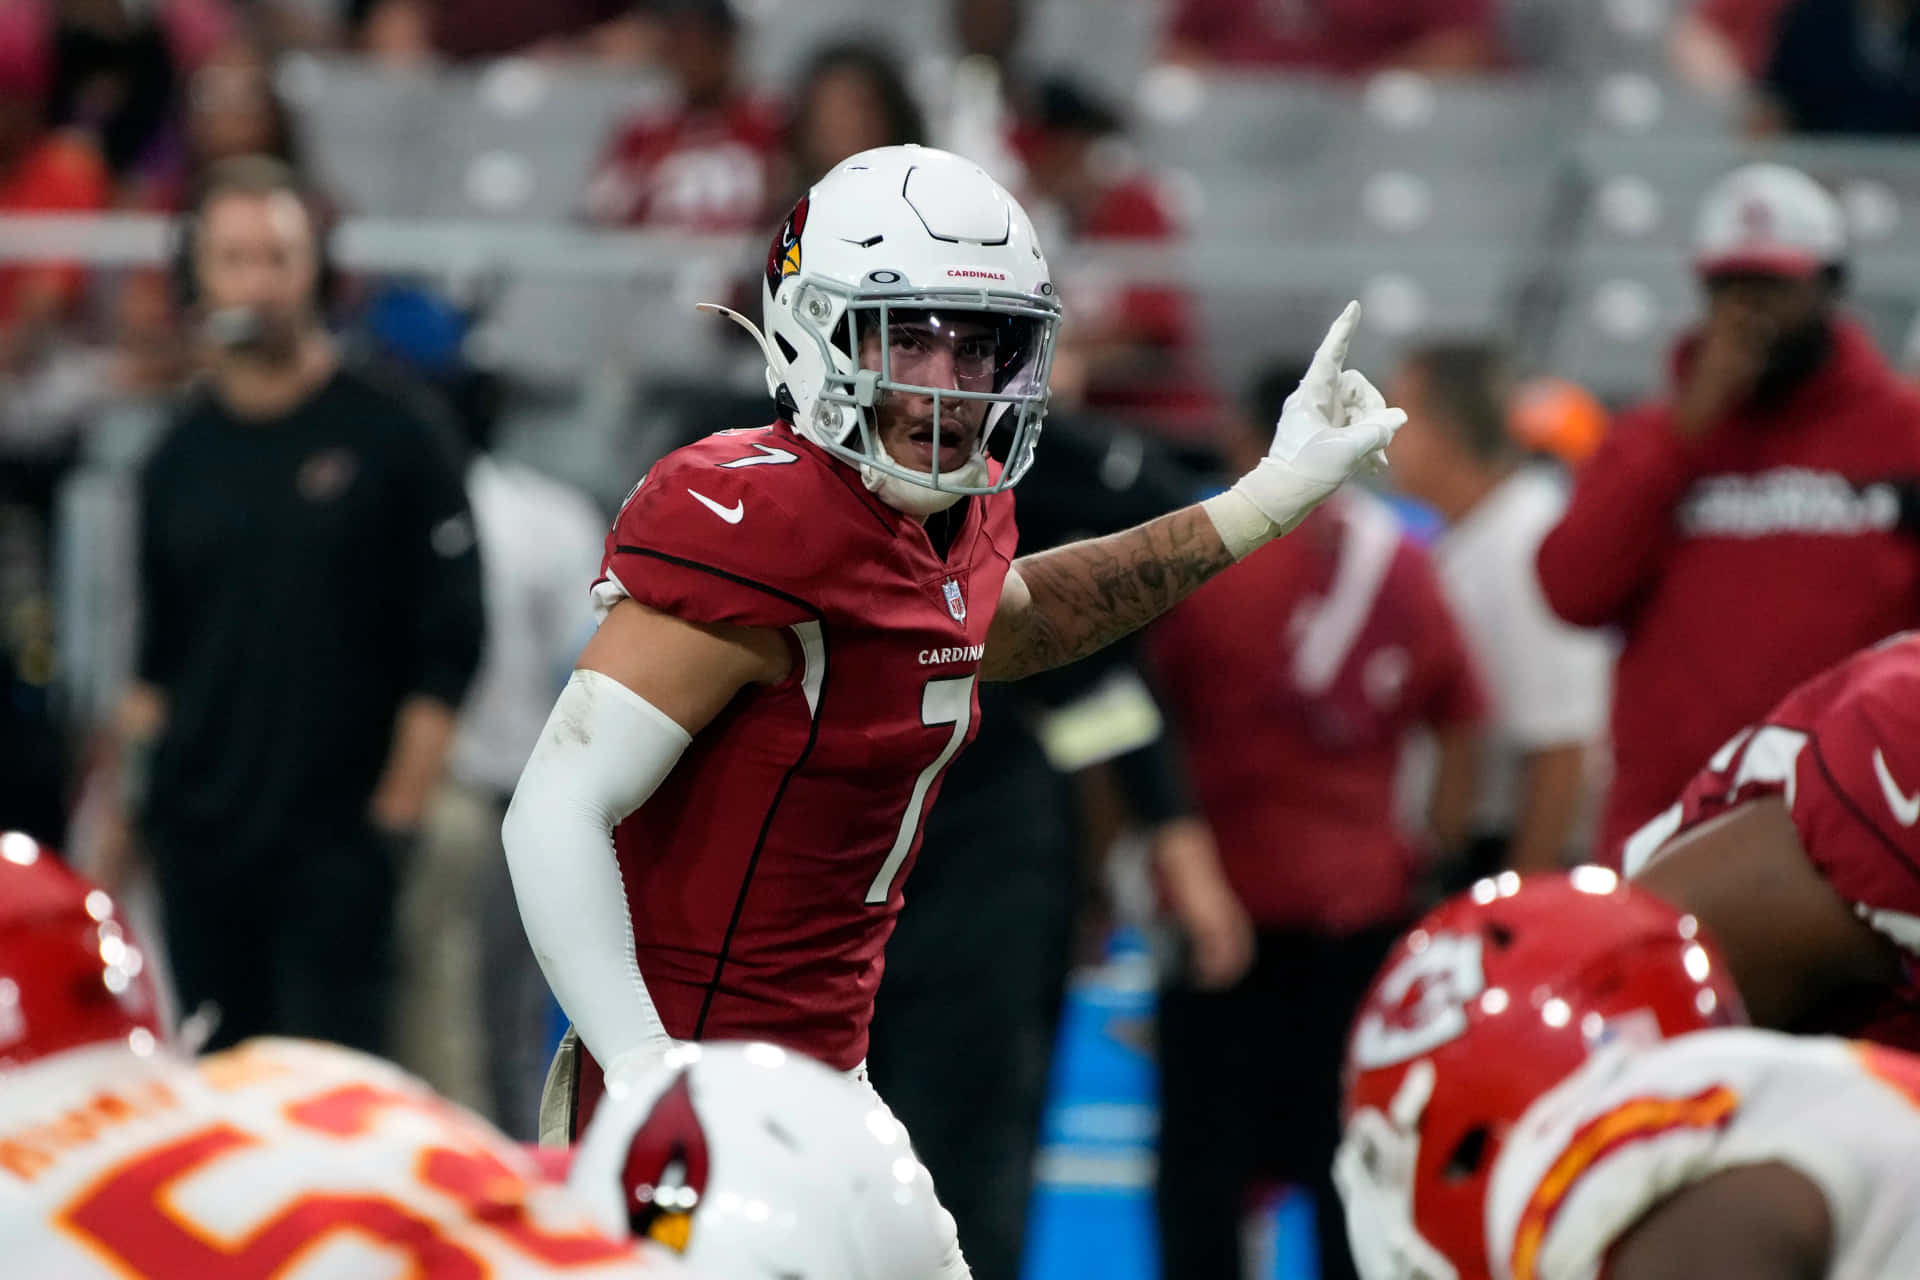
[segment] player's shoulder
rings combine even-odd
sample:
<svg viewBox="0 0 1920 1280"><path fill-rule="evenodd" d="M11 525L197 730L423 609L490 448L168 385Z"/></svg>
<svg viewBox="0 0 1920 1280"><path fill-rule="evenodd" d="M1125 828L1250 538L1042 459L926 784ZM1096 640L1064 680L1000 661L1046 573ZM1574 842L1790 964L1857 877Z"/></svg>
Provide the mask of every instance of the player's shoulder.
<svg viewBox="0 0 1920 1280"><path fill-rule="evenodd" d="M695 547L710 546L727 558L777 559L788 565L827 562L853 542L894 537L893 522L861 487L857 476L782 424L760 428L717 432L672 451L652 466L631 491L615 524L621 540L646 546L656 542Z"/></svg>
<svg viewBox="0 0 1920 1280"><path fill-rule="evenodd" d="M758 495L784 509L801 509L827 492L828 486L845 489L832 475L830 463L811 444L777 423L762 427L717 431L677 448L656 462L636 486L635 495L674 484L700 483L732 493Z"/></svg>
<svg viewBox="0 0 1920 1280"><path fill-rule="evenodd" d="M1801 702L1814 704L1806 709L1824 716L1856 717L1875 722L1894 718L1907 723L1920 718L1920 631L1900 633L1858 652L1803 687Z"/></svg>
<svg viewBox="0 0 1920 1280"><path fill-rule="evenodd" d="M1668 1195L1728 1164L1734 1149L1773 1156L1796 1154L1798 1145L1792 1126L1776 1122L1816 1097L1831 1096L1835 1082L1860 1076L1852 1047L1845 1041L1782 1034L1749 1028L1722 1028L1646 1045L1623 1042L1603 1048L1553 1090L1536 1100L1511 1131L1491 1175L1487 1211L1488 1244L1495 1275L1525 1280L1583 1276L1633 1223Z"/></svg>
<svg viewBox="0 0 1920 1280"><path fill-rule="evenodd" d="M1769 718L1770 723L1805 732L1813 743L1821 770L1842 792L1869 803L1869 812L1878 807L1877 792L1888 787L1881 775L1893 776L1892 791L1905 797L1920 780L1920 698L1920 631L1900 634L1856 654L1799 687ZM1914 824L1905 811L1913 808L1904 798L1894 805L1902 829Z"/></svg>
<svg viewBox="0 0 1920 1280"><path fill-rule="evenodd" d="M234 1093L258 1087L275 1092L314 1092L342 1086L367 1085L390 1093L427 1094L426 1086L396 1066L372 1055L329 1043L281 1037L260 1037L199 1059L195 1070L202 1083L217 1092Z"/></svg>
<svg viewBox="0 0 1920 1280"><path fill-rule="evenodd" d="M748 626L783 626L858 605L866 597L858 565L890 563L901 519L880 507L852 472L779 423L765 429L717 433L672 452L651 467L622 505L606 547L603 585L665 612L699 621Z"/></svg>

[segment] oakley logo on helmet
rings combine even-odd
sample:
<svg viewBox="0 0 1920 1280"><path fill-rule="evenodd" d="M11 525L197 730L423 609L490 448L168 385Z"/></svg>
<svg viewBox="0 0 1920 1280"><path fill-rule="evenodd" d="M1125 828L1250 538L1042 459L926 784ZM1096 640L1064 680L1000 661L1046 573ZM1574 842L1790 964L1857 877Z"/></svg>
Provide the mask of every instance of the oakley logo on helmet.
<svg viewBox="0 0 1920 1280"><path fill-rule="evenodd" d="M806 226L810 196L803 195L793 208L770 247L766 264L766 273L769 290L777 293L782 279L799 273L801 269L801 251L800 240Z"/></svg>
<svg viewBox="0 0 1920 1280"><path fill-rule="evenodd" d="M1463 1034L1468 1029L1466 1003L1480 995L1485 985L1480 937L1445 933L1428 936L1424 945L1410 951L1381 981L1355 1028L1352 1055L1355 1065L1364 1070L1395 1065L1418 1057Z"/></svg>

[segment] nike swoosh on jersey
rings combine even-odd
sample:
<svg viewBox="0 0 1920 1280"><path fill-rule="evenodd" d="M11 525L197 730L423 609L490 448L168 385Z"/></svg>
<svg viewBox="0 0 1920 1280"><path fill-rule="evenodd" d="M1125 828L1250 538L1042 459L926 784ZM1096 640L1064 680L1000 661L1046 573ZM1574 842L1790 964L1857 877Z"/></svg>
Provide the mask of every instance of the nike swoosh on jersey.
<svg viewBox="0 0 1920 1280"><path fill-rule="evenodd" d="M1875 771L1884 795L1897 821L1904 827L1911 827L1920 821L1920 793L1909 795L1902 790L1892 776L1880 749L1876 748L1873 757Z"/></svg>
<svg viewBox="0 0 1920 1280"><path fill-rule="evenodd" d="M744 500L738 500L730 507L724 506L707 496L689 488L687 492L711 511L729 524L739 524L744 516Z"/></svg>

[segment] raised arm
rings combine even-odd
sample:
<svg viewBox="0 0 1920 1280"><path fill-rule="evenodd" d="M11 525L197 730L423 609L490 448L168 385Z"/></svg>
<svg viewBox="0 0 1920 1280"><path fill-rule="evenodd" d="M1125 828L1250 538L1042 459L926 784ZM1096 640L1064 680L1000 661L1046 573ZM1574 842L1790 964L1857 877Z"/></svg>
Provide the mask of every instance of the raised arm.
<svg viewBox="0 0 1920 1280"><path fill-rule="evenodd" d="M1018 560L1007 577L983 662L983 679L1008 680L1058 666L1098 650L1151 621L1236 560L1202 505L1193 505L1118 534L1076 542Z"/></svg>
<svg viewBox="0 0 1920 1280"><path fill-rule="evenodd" d="M1341 370L1360 307L1354 302L1334 322L1297 390L1286 401L1268 457L1225 493L1121 533L1070 544L1017 560L1008 576L987 642L981 677L991 680L1016 679L1087 655L1153 620L1209 579L1275 537L1292 529L1359 467L1384 464L1383 451L1404 420L1357 371Z"/></svg>

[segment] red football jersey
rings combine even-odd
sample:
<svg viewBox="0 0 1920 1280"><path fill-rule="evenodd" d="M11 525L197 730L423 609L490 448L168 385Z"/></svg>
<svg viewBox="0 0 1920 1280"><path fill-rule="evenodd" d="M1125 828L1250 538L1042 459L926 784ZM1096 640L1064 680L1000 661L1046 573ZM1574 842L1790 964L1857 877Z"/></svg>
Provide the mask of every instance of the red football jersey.
<svg viewBox="0 0 1920 1280"><path fill-rule="evenodd" d="M1759 724L1743 731L1722 747L1687 787L1678 802L1626 841L1621 861L1629 875L1645 865L1673 837L1749 801L1773 795L1784 798L1809 859L1864 919L1899 946L1907 979L1876 1003L1848 1010L1830 1030L1920 1050L1920 969L1920 765L1920 632L1906 632L1852 656L1797 688Z"/></svg>
<svg viewBox="0 0 1920 1280"><path fill-rule="evenodd" d="M667 456L644 477L612 527L597 593L603 601L623 595L682 619L779 630L793 650L793 673L780 685L747 690L698 735L662 786L615 830L615 844L635 922L636 958L668 1032L680 1039L762 1038L849 1070L863 1060L883 952L942 772L975 732L977 671L1016 544L1011 493L964 500L948 556L941 558L921 524L877 500L853 471L779 423L764 429L716 434Z"/></svg>

